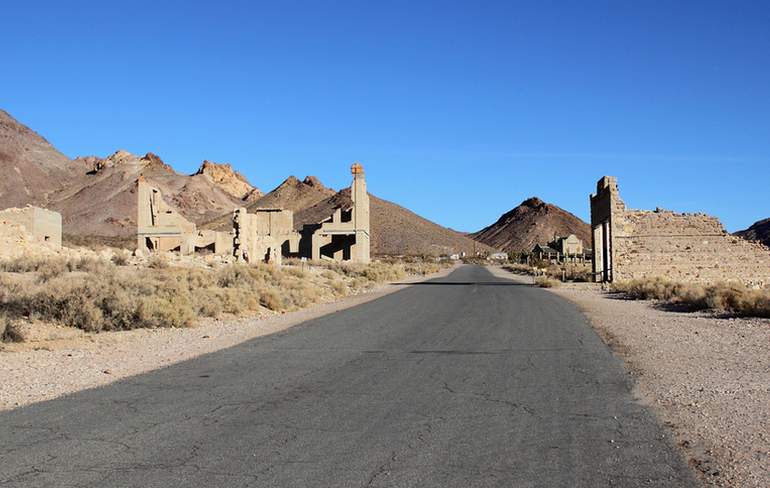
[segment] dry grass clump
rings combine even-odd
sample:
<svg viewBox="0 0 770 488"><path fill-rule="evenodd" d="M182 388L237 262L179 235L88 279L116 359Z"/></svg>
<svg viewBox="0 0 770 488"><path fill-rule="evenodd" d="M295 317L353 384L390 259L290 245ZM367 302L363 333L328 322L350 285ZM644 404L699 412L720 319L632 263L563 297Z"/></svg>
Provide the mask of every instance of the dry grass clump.
<svg viewBox="0 0 770 488"><path fill-rule="evenodd" d="M534 284L539 287L544 288L552 288L560 286L560 282L546 276L540 276L535 279Z"/></svg>
<svg viewBox="0 0 770 488"><path fill-rule="evenodd" d="M504 269L515 274L534 276L545 276L554 280L569 282L586 282L590 281L590 269L587 265L571 264L560 265L556 264L543 264L543 267L529 265L516 263L511 263L503 266Z"/></svg>
<svg viewBox="0 0 770 488"><path fill-rule="evenodd" d="M252 313L265 309L277 312L296 310L318 302L358 292L379 283L401 279L408 273L425 274L438 269L438 265L422 263L388 263L378 262L367 265L324 263L322 271L288 266L255 265L233 264L218 268L169 267L166 259L151 260L148 268L120 267L106 260L66 260L54 258L32 260L27 258L5 263L0 274L0 337L8 341L7 323L20 317L61 324L95 332L140 328L185 327L194 323L198 317L218 317L225 313L238 315Z"/></svg>
<svg viewBox="0 0 770 488"><path fill-rule="evenodd" d="M537 274L537 269L531 266L524 264L514 263L510 263L502 266L503 269L516 274L533 276Z"/></svg>
<svg viewBox="0 0 770 488"><path fill-rule="evenodd" d="M662 278L648 278L623 282L613 283L611 288L612 292L621 293L630 299L651 300L660 300L669 304L680 305L693 311L702 310L712 310L729 313L741 316L766 317L770 318L770 289L750 289L739 283L720 283L711 285L687 284L669 281Z"/></svg>

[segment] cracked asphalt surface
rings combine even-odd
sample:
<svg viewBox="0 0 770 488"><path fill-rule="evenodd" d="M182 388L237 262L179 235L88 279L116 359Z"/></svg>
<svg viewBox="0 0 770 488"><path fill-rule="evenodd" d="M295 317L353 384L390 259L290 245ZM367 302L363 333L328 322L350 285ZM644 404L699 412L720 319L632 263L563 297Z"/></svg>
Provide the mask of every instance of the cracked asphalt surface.
<svg viewBox="0 0 770 488"><path fill-rule="evenodd" d="M549 292L495 277L483 267L462 266L447 277L418 284L366 304L301 324L292 329L110 385L0 414L0 486L15 487L504 487L697 486L688 468L651 411L633 400L631 378L573 305Z"/></svg>

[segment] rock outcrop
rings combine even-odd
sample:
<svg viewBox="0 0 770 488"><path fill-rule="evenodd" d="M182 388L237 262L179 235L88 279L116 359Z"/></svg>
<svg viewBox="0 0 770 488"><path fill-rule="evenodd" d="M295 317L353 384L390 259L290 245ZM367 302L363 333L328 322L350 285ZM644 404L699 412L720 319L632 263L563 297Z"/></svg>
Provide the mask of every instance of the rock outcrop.
<svg viewBox="0 0 770 488"><path fill-rule="evenodd" d="M214 163L205 159L198 170L193 176L203 175L208 178L226 192L234 197L247 202L253 202L262 196L262 192L258 189L249 183L245 176L234 170L230 164L226 163Z"/></svg>

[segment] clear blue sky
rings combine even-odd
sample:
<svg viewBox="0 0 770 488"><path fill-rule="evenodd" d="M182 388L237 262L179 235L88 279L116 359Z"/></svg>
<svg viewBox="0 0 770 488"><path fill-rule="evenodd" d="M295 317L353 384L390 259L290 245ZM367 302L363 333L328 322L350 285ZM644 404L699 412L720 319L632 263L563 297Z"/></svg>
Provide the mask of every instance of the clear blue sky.
<svg viewBox="0 0 770 488"><path fill-rule="evenodd" d="M720 216L731 232L770 215L770 2L717 1L489 2L157 1L29 1L4 3L0 36L0 106L42 134L67 155L106 155L120 148L142 154L151 150L182 172L193 172L203 159L234 163L256 186L268 191L289 175L315 174L331 187L347 186L349 163L358 159L365 165L371 193L406 206L433 221L462 230L477 230L533 194L588 219L588 195L602 174L618 175L624 199L633 207L701 211Z"/></svg>

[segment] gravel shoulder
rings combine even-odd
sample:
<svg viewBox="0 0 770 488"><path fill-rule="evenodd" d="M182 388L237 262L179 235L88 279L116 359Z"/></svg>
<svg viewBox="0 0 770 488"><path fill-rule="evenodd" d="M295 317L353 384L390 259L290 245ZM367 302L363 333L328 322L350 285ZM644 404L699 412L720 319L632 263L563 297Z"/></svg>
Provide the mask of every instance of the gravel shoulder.
<svg viewBox="0 0 770 488"><path fill-rule="evenodd" d="M433 275L408 279L398 284L386 284L359 295L352 296L333 302L318 304L299 311L282 314L273 314L226 320L203 320L195 327L180 329L138 329L127 331L88 334L68 327L62 327L59 339L39 342L0 344L0 411L13 409L90 388L107 385L121 379L161 368L205 354L224 349L254 338L278 332L310 320L374 300L407 287L410 283L446 276L456 268L449 268Z"/></svg>
<svg viewBox="0 0 770 488"><path fill-rule="evenodd" d="M770 487L770 319L721 318L702 313L682 313L659 309L654 303L630 301L612 297L593 284L573 284L550 290L579 306L602 338L618 356L623 358L632 374L637 377L637 395L641 401L651 405L663 422L672 429L692 468L698 472L705 486L754 487Z"/></svg>

